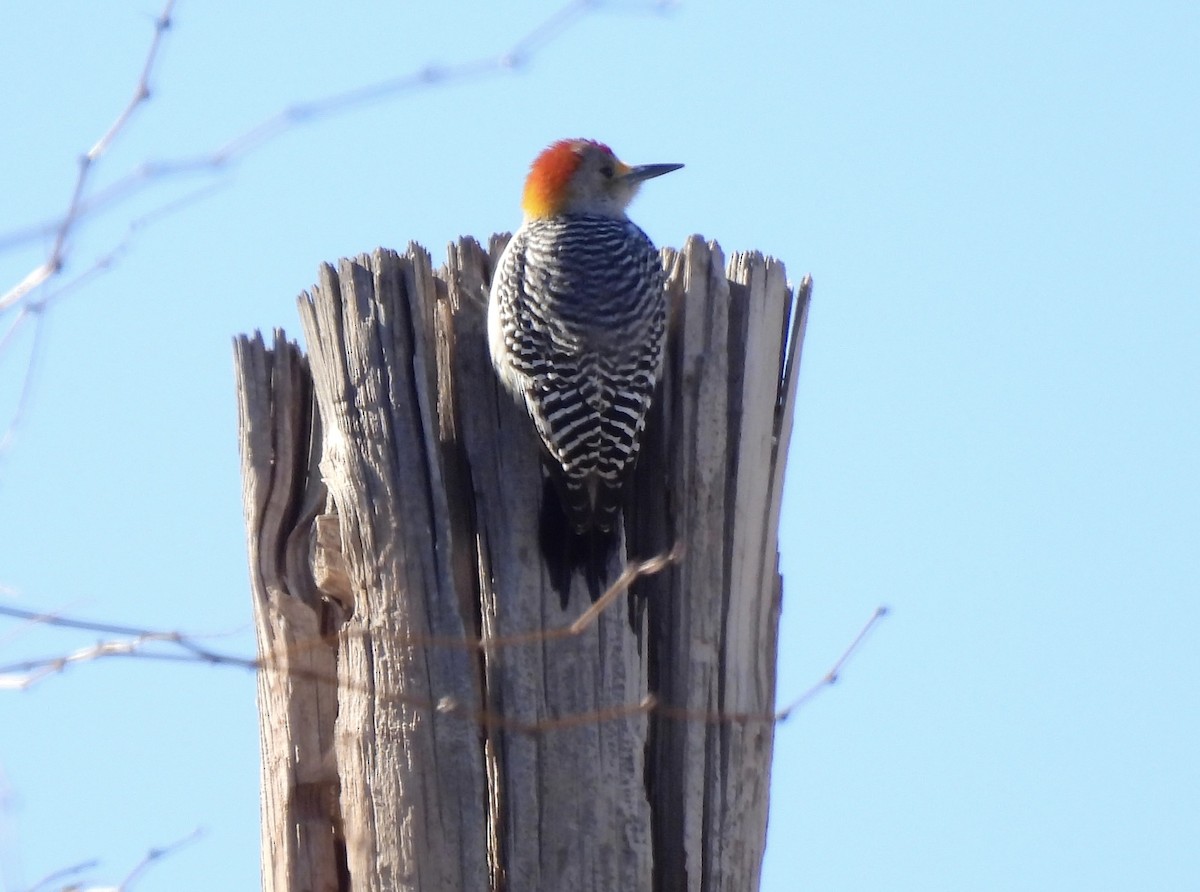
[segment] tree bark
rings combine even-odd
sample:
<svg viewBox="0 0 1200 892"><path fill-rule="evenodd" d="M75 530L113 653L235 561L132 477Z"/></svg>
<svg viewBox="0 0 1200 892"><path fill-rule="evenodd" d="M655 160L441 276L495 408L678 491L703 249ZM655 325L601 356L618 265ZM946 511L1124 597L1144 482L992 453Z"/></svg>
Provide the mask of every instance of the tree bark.
<svg viewBox="0 0 1200 892"><path fill-rule="evenodd" d="M781 265L756 254L734 256L726 272L720 249L693 237L681 252L665 251L672 307L666 366L630 489L621 552L608 569L615 580L624 562L674 553L667 569L641 576L569 635L563 631L593 606L583 580L577 578L565 610L541 563L537 538L542 475L537 437L522 408L499 387L486 354L486 285L504 239L494 237L488 253L466 238L451 247L448 264L436 273L425 250L382 251L322 268L318 286L300 298L316 405L306 401L304 362L293 345L242 338L237 342L247 523L260 643L264 802L264 889L373 890L744 890L757 888L766 827L777 631L781 594L776 538L783 475L809 291L807 278L794 299ZM319 473L297 418L319 419ZM323 803L307 825L298 817L312 801Z"/></svg>
<svg viewBox="0 0 1200 892"><path fill-rule="evenodd" d="M337 715L335 650L323 637L330 627L331 605L322 601L309 568L308 530L325 499L324 487L315 471L321 437L314 411L311 376L298 348L277 331L273 349L267 349L260 335L235 342L245 516L255 623L261 669L258 675L261 753L263 888L276 892L340 890L345 859L339 827L337 777L332 760L334 719Z"/></svg>

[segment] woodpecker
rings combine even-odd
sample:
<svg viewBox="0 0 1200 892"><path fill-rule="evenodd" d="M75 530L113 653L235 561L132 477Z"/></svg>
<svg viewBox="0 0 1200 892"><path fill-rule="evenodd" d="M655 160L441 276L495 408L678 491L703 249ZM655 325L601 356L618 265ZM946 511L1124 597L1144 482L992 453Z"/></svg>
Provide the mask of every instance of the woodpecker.
<svg viewBox="0 0 1200 892"><path fill-rule="evenodd" d="M626 165L606 145L592 140L570 139L550 145L534 160L523 190L523 221L499 259L489 294L488 329L490 355L501 382L526 408L545 447L546 466L569 531L577 536L612 534L620 507L622 484L637 455L639 440L661 367L666 318L665 278L658 252L646 234L626 216L626 209L645 180L679 169L681 164Z"/></svg>

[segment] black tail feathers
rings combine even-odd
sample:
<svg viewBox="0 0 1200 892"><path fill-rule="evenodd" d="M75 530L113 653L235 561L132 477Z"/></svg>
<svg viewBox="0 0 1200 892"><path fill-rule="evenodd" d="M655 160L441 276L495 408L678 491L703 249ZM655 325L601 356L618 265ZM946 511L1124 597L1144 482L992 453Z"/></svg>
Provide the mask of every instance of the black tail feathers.
<svg viewBox="0 0 1200 892"><path fill-rule="evenodd" d="M540 546L552 586L559 595L564 610L569 600L572 580L576 572L580 572L585 580L592 601L598 600L606 587L610 558L616 549L618 538L615 526L616 508L608 510L609 529L603 530L589 522L581 532L576 528L581 524L571 492L563 492L564 487L558 485L548 475L544 482L539 527ZM568 511L572 511L572 518L568 519Z"/></svg>

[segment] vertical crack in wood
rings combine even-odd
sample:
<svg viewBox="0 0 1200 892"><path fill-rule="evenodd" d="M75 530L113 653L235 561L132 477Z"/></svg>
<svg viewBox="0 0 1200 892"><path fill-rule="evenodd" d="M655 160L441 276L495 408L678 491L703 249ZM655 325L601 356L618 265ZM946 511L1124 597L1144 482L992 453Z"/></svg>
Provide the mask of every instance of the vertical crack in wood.
<svg viewBox="0 0 1200 892"><path fill-rule="evenodd" d="M314 415L308 366L297 347L277 332L273 348L267 348L261 336L237 338L235 345L245 515L259 656L258 697L262 729L263 889L284 892L299 888L335 892L344 888L345 860L336 777L331 761L336 706L333 650L321 637L330 614L319 595L306 562L312 521L325 496L312 449Z"/></svg>

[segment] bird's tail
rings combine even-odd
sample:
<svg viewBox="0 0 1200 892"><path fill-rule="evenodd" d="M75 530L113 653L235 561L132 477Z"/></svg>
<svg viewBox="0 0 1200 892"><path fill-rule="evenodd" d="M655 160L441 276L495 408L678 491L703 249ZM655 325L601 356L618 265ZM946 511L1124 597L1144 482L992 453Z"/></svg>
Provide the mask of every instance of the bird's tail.
<svg viewBox="0 0 1200 892"><path fill-rule="evenodd" d="M608 581L610 559L616 549L618 538L616 527L616 506L609 513L607 530L595 523L586 489L557 481L553 475L547 475L543 488L539 527L540 546L550 580L565 610L569 600L572 581L578 571L583 577L593 602L599 598ZM576 500L582 493L582 504Z"/></svg>

